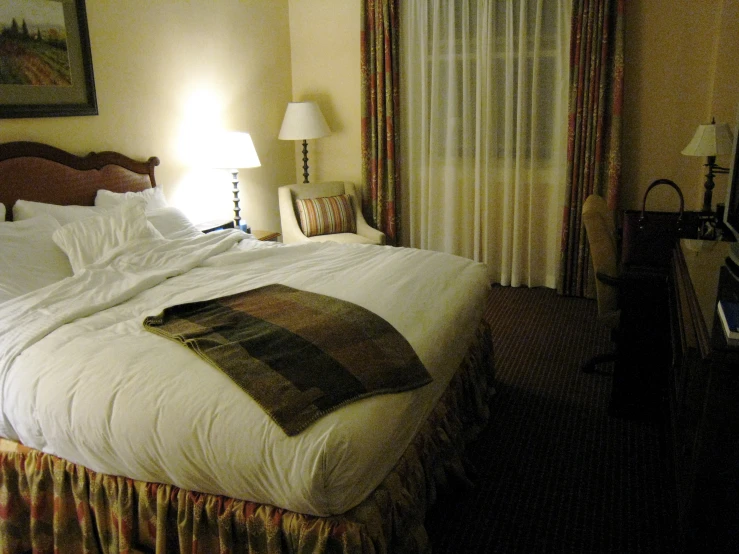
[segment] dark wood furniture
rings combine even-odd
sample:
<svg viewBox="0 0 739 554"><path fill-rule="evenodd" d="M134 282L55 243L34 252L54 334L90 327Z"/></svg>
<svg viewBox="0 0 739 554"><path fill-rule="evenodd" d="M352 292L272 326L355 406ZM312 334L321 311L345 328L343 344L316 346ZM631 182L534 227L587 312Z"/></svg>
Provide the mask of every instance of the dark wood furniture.
<svg viewBox="0 0 739 554"><path fill-rule="evenodd" d="M231 219L226 221L222 220L213 220L204 222L196 225L196 228L202 232L207 233L223 229L230 229L234 228L234 221ZM250 233L258 240L263 241L278 241L281 235L279 232L263 230L256 230L252 229Z"/></svg>
<svg viewBox="0 0 739 554"><path fill-rule="evenodd" d="M12 220L12 207L18 199L55 204L92 206L98 189L105 189L115 192L140 191L157 186L154 175L155 168L160 162L156 156L144 161L138 161L116 152L92 152L84 156L78 156L52 146L35 142L21 141L0 144L0 202L6 206L8 220ZM18 175L23 175L23 180L18 179Z"/></svg>
<svg viewBox="0 0 739 554"><path fill-rule="evenodd" d="M281 235L279 232L263 230L256 230L252 229L251 234L256 238L261 241L278 241Z"/></svg>
<svg viewBox="0 0 739 554"><path fill-rule="evenodd" d="M194 225L199 230L204 233L208 233L219 230L226 229L230 229L234 228L234 222L233 218L228 220L211 220Z"/></svg>
<svg viewBox="0 0 739 554"><path fill-rule="evenodd" d="M683 221L682 230L680 234L681 238L698 239L704 234L712 235L711 240L717 240L734 242L735 238L731 232L725 227L722 220L723 214L723 208L718 212L688 211L683 212Z"/></svg>
<svg viewBox="0 0 739 554"><path fill-rule="evenodd" d="M739 348L728 346L716 313L717 299L722 298L739 299L739 282L723 264L730 246L727 242L684 240L676 248L670 275L670 314L672 345L672 361L668 387L669 411L668 428L673 457L676 482L679 525L687 552L739 552Z"/></svg>

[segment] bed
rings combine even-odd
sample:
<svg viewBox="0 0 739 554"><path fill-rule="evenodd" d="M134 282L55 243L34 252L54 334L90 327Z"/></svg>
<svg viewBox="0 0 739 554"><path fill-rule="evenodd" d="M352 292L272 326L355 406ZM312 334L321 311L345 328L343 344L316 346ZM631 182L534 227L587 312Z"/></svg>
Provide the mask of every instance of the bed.
<svg viewBox="0 0 739 554"><path fill-rule="evenodd" d="M153 173L159 159L136 161L118 153L106 152L79 157L47 145L19 141L0 145L0 217L0 260L3 264L0 298L0 552L428 552L424 513L435 498L437 484L451 474L464 481L463 447L487 421L494 369L491 338L481 314L489 289L483 265L445 254L393 247L328 244L288 246L260 242L236 229L201 234L164 200ZM257 396L248 395L229 375L179 343L152 332L142 324L174 307L195 305L275 289L350 306L392 329L430 377L404 390L366 395L336 405L289 432ZM289 370L299 375L304 369L295 363Z"/></svg>

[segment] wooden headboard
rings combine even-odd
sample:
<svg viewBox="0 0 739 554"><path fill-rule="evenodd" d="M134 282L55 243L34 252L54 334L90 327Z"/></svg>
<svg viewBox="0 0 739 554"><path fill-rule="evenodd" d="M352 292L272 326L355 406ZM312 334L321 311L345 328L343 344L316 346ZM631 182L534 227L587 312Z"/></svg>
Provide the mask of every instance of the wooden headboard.
<svg viewBox="0 0 739 554"><path fill-rule="evenodd" d="M62 205L93 205L97 190L104 189L116 192L141 191L156 186L154 170L159 163L159 158L151 157L146 161L136 161L122 154L109 151L78 156L49 145L34 142L20 141L0 144L0 202L6 206L6 219L12 220L12 207L18 199Z"/></svg>

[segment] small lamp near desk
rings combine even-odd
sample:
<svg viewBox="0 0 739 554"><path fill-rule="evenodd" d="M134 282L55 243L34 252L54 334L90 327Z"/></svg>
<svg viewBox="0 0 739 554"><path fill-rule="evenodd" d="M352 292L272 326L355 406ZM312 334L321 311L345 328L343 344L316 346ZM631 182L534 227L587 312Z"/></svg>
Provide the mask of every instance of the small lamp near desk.
<svg viewBox="0 0 739 554"><path fill-rule="evenodd" d="M244 132L225 132L217 136L211 145L209 160L211 167L231 170L232 175L234 212L234 227L250 233L250 227L240 218L238 168L258 168L261 164L250 135Z"/></svg>
<svg viewBox="0 0 739 554"><path fill-rule="evenodd" d="M708 162L704 165L709 169L706 176L704 197L702 211L707 212L712 212L712 191L714 187L714 175L728 173L729 169L716 165L716 156L730 154L732 150L733 138L728 123L718 124L713 119L710 125L699 125L691 141L682 151L682 155L706 157Z"/></svg>
<svg viewBox="0 0 739 554"><path fill-rule="evenodd" d="M281 140L302 140L303 154L304 183L309 183L307 140L328 136L331 132L325 119L318 106L315 102L290 102L287 107L278 137Z"/></svg>

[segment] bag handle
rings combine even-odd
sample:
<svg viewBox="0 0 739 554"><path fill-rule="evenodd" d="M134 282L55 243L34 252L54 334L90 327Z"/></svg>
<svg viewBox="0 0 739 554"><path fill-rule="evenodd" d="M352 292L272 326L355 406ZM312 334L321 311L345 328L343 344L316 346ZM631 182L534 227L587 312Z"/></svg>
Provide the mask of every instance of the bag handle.
<svg viewBox="0 0 739 554"><path fill-rule="evenodd" d="M680 202L680 208L678 217L676 222L679 230L682 226L682 221L684 209L684 197L678 185L669 179L657 179L651 183L645 192L643 199L641 214L639 220L640 227L646 219L646 207L647 197L650 191L655 187L661 184L665 184L673 188L678 194Z"/></svg>

